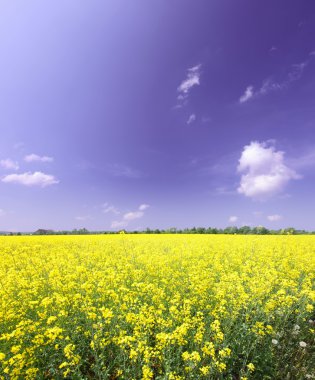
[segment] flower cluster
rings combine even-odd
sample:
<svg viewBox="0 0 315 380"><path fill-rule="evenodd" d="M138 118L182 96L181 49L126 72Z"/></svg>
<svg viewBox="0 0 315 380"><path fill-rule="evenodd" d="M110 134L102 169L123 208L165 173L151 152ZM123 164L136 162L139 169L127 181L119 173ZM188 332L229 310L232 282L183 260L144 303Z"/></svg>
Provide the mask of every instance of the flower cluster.
<svg viewBox="0 0 315 380"><path fill-rule="evenodd" d="M117 234L104 236L0 237L0 379L57 379L61 378L138 379L219 379L306 378L312 373L314 338L314 308L315 236L145 235ZM282 363L291 362L290 369Z"/></svg>

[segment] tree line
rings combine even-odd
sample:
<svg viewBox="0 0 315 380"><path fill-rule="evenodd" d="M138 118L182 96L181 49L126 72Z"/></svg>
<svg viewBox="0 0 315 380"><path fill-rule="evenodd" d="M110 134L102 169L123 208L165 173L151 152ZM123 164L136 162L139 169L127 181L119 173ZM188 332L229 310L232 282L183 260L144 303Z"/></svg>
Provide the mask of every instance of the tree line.
<svg viewBox="0 0 315 380"><path fill-rule="evenodd" d="M143 230L128 230L123 232L130 234L221 234L244 235L292 235L315 234L315 231L309 231L302 229L297 229L290 227L279 229L269 229L263 226L254 226L256 227L244 226L240 227L234 226L230 226L225 228L205 227L196 227L180 229L174 227L166 229L155 229L147 228ZM101 231L90 231L85 228L77 229L56 231L49 229L39 229L32 233L18 232L0 232L0 235L8 235L12 236L21 235L78 235L101 234L115 234L118 232L109 231L105 230Z"/></svg>

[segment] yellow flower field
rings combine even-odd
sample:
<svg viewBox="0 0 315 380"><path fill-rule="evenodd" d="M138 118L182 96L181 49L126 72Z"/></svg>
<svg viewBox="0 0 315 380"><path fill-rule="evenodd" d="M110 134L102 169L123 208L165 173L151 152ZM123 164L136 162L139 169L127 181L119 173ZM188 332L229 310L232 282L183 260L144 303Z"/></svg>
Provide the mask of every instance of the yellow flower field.
<svg viewBox="0 0 315 380"><path fill-rule="evenodd" d="M315 236L244 236L222 235L138 235L119 234L90 236L0 237L0 379L7 379L166 379L315 379L314 319L315 289Z"/></svg>

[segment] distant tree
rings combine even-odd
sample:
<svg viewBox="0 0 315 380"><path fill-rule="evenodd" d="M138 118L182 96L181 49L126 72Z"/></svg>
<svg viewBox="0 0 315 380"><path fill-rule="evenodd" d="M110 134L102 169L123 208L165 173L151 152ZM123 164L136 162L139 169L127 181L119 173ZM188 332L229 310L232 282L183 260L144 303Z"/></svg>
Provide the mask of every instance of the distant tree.
<svg viewBox="0 0 315 380"><path fill-rule="evenodd" d="M238 228L235 226L229 226L231 227L226 227L223 232L225 234L236 234L238 232Z"/></svg>
<svg viewBox="0 0 315 380"><path fill-rule="evenodd" d="M298 232L292 227L289 227L281 230L281 234L288 235L294 235Z"/></svg>
<svg viewBox="0 0 315 380"><path fill-rule="evenodd" d="M248 226L243 226L239 228L238 231L239 234L250 234L251 232L251 228Z"/></svg>
<svg viewBox="0 0 315 380"><path fill-rule="evenodd" d="M269 230L266 228L262 226L257 226L252 229L252 233L254 234L261 235L265 235L269 233Z"/></svg>
<svg viewBox="0 0 315 380"><path fill-rule="evenodd" d="M56 233L52 230L43 229L39 229L33 233L35 234L33 235L51 235Z"/></svg>
<svg viewBox="0 0 315 380"><path fill-rule="evenodd" d="M84 235L84 234L88 234L89 232L86 228L82 228L78 230L75 230L77 234Z"/></svg>

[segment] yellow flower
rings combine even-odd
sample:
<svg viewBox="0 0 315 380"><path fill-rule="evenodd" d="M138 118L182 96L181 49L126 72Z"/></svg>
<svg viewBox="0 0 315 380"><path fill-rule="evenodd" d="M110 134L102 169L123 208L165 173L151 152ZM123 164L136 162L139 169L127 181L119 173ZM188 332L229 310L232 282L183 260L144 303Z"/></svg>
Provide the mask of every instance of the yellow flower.
<svg viewBox="0 0 315 380"><path fill-rule="evenodd" d="M47 319L47 323L48 325L51 324L57 320L57 317L56 316L52 316Z"/></svg>
<svg viewBox="0 0 315 380"><path fill-rule="evenodd" d="M143 375L142 380L149 380L153 378L153 373L149 366L145 365L142 368L142 373Z"/></svg>
<svg viewBox="0 0 315 380"><path fill-rule="evenodd" d="M17 346L12 346L11 348L11 352L14 354L18 353L20 351L21 347L20 345L15 345Z"/></svg>
<svg viewBox="0 0 315 380"><path fill-rule="evenodd" d="M249 363L248 365L247 363L247 367L251 373L252 372L255 370L255 367L253 363Z"/></svg>
<svg viewBox="0 0 315 380"><path fill-rule="evenodd" d="M210 370L210 366L204 366L200 368L200 373L201 371L202 375L206 376L209 372Z"/></svg>

